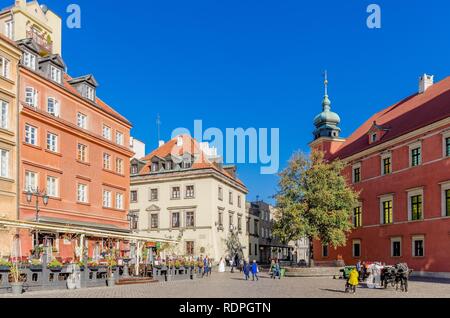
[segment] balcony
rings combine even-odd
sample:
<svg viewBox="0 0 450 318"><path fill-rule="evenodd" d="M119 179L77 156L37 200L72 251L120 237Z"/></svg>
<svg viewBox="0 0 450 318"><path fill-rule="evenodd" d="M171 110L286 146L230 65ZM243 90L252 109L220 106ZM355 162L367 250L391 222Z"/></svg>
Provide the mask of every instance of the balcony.
<svg viewBox="0 0 450 318"><path fill-rule="evenodd" d="M35 44L39 47L41 51L40 53L43 55L47 54L51 54L53 51L53 43L50 38L51 37L46 38L42 35L32 30L27 30L26 34L27 38L28 38L32 39Z"/></svg>

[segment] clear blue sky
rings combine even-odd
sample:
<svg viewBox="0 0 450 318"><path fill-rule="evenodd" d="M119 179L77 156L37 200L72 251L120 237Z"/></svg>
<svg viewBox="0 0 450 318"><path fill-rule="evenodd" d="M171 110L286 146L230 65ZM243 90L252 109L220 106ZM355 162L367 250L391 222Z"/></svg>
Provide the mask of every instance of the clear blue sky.
<svg viewBox="0 0 450 318"><path fill-rule="evenodd" d="M148 151L157 145L155 118L159 112L162 120L162 137L167 140L175 127L192 128L194 119L202 119L204 126L221 128L248 127L280 128L280 159L282 167L296 149L307 150L312 137L312 119L320 111L323 92L322 71L328 69L330 84L329 92L333 108L342 118L343 136L347 136L373 113L416 91L419 75L425 72L432 74L439 80L450 75L450 42L449 1L389 0L338 0L311 1L289 0L167 0L161 1L47 0L46 4L65 19L67 4L78 3L82 10L82 28L78 30L63 29L63 55L72 76L93 73L101 85L98 91L99 96L114 107L134 124L133 135L146 142ZM237 171L250 190L248 199L253 200L257 195L266 200L276 191L277 176L261 176L257 165L240 165ZM378 3L382 9L382 27L379 31L366 28L366 7L371 3ZM8 5L14 0L1 0Z"/></svg>

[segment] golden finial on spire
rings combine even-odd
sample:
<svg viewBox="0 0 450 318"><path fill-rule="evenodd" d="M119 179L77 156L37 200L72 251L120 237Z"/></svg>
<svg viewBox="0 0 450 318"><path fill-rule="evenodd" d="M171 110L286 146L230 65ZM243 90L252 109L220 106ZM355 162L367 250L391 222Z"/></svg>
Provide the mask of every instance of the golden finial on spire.
<svg viewBox="0 0 450 318"><path fill-rule="evenodd" d="M325 94L327 97L328 93L328 75L327 70L325 70L324 75L324 80Z"/></svg>

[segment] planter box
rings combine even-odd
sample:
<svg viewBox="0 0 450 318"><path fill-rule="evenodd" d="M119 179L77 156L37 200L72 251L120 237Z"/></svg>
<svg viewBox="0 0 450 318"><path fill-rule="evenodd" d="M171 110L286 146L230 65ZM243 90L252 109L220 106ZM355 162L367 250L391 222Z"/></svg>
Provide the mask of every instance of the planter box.
<svg viewBox="0 0 450 318"><path fill-rule="evenodd" d="M88 266L88 269L92 271L98 271L99 269L99 267L97 266Z"/></svg>
<svg viewBox="0 0 450 318"><path fill-rule="evenodd" d="M52 267L48 269L51 271L54 272L61 272L63 268L61 267Z"/></svg>
<svg viewBox="0 0 450 318"><path fill-rule="evenodd" d="M9 272L10 271L10 267L8 266L0 266L0 272Z"/></svg>
<svg viewBox="0 0 450 318"><path fill-rule="evenodd" d="M30 271L34 272L41 271L43 270L43 266L41 265L30 265L29 267Z"/></svg>

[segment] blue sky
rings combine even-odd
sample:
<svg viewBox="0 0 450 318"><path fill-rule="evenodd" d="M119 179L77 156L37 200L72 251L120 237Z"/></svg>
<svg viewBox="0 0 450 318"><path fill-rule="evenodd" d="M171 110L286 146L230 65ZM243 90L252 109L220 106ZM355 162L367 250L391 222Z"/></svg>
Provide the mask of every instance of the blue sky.
<svg viewBox="0 0 450 318"><path fill-rule="evenodd" d="M320 111L323 92L322 71L328 69L330 83L329 92L333 108L342 118L343 137L347 136L373 113L417 91L419 75L425 72L433 74L438 81L450 74L450 53L448 13L450 9L450 1L388 0L342 0L305 1L293 0L167 0L161 1L49 0L45 3L65 20L68 15L65 11L68 4L77 2L82 8L82 28L78 30L63 28L63 57L72 76L94 73L101 86L98 95L134 123L132 135L146 142L148 151L157 145L156 115L160 113L162 122L162 138L168 140L173 129L179 127L193 128L194 119L202 119L204 127L233 128L239 127L280 128L280 160L282 168L293 152L298 149L307 150L312 137L312 119ZM258 165L239 165L238 172L250 190L248 199L254 200L257 195L266 200L276 191L277 176L262 176ZM366 8L371 3L380 4L382 11L382 29L372 31L366 27ZM14 0L2 0L7 6Z"/></svg>

